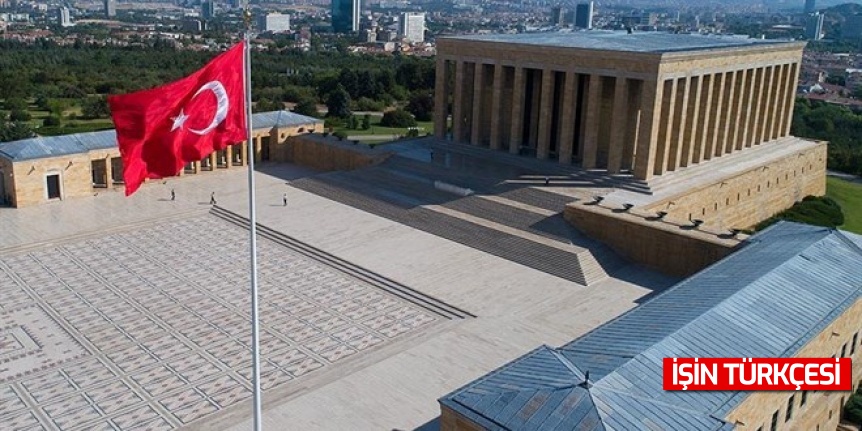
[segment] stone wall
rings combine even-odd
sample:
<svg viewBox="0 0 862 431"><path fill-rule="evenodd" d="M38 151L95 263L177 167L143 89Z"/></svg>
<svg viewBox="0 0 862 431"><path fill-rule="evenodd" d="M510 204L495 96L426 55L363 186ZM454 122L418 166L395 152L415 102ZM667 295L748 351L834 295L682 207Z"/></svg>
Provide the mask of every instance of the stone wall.
<svg viewBox="0 0 862 431"><path fill-rule="evenodd" d="M674 276L689 276L732 253L745 236L730 238L726 234L688 228L689 223L675 223L658 220L639 212L624 212L619 209L588 203L576 203L565 206L564 218L576 228L588 236L603 242L619 254L630 260Z"/></svg>
<svg viewBox="0 0 862 431"><path fill-rule="evenodd" d="M808 391L805 405L801 405L802 392L753 392L743 402L727 415L727 420L732 423L737 422L737 430L769 430L773 413L778 412L778 430L835 430L839 422L843 406L852 392L820 391L814 392ZM854 353L850 353L854 337L862 328L862 322L858 317L862 311L862 300L857 300L854 304L811 340L797 353L794 357L840 357L843 346L847 357L851 357L853 361L853 377L858 380L862 371L862 364L859 360L862 341L862 334L857 335ZM790 396L794 396L791 421L785 421ZM858 381L854 381L853 388L858 387Z"/></svg>
<svg viewBox="0 0 862 431"><path fill-rule="evenodd" d="M440 427L440 431L482 431L485 429L469 420L445 406L441 405Z"/></svg>
<svg viewBox="0 0 862 431"><path fill-rule="evenodd" d="M93 191L91 173L90 158L88 154L76 154L66 156L23 161L14 163L12 171L13 176L11 184L15 191L12 195L12 205L18 207L30 206L48 201L46 179L48 175L58 174L60 178L60 200L84 196L92 195ZM7 184L7 189L11 186Z"/></svg>
<svg viewBox="0 0 862 431"><path fill-rule="evenodd" d="M743 229L748 228L790 207L808 195L821 196L826 193L826 160L827 144L822 142L807 150L801 151L726 178L709 185L688 190L644 207L644 211L651 212L664 211L668 213L667 219L682 221L693 219L702 219L707 225L725 229L736 228Z"/></svg>
<svg viewBox="0 0 862 431"><path fill-rule="evenodd" d="M334 137L325 137L321 135L315 134L311 135L301 135L289 137L278 153L284 158L278 161L290 162L324 171L345 170L356 169L381 163L392 154L388 151L378 148L372 149L363 144L354 144L350 141L341 141Z"/></svg>

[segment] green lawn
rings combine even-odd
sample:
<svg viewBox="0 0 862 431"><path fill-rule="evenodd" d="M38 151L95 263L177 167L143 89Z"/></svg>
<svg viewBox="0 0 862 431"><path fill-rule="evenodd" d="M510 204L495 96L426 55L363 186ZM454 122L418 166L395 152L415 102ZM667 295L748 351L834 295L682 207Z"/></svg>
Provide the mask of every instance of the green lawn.
<svg viewBox="0 0 862 431"><path fill-rule="evenodd" d="M407 133L407 128L392 128L380 126L380 117L371 117L371 128L367 130L357 129L350 129L343 127L336 128L335 131L344 131L349 136L374 135L396 135L405 136ZM429 133L433 133L433 122L429 121L427 122L417 122L417 127L419 127L419 135L424 136Z"/></svg>
<svg viewBox="0 0 862 431"><path fill-rule="evenodd" d="M841 205L844 214L845 224L840 228L842 229L860 234L862 234L862 184L858 183L854 183L837 178L831 177L827 177L827 195L836 201Z"/></svg>

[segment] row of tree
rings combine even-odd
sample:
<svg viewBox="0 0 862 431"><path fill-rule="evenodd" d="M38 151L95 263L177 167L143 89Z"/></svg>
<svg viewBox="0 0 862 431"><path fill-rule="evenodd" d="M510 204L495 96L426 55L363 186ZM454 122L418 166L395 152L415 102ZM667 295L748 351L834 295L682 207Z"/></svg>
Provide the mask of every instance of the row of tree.
<svg viewBox="0 0 862 431"><path fill-rule="evenodd" d="M845 107L818 101L810 101L806 99L797 99L795 106L791 133L796 136L830 141L827 166L830 169L862 176L862 113L857 113Z"/></svg>

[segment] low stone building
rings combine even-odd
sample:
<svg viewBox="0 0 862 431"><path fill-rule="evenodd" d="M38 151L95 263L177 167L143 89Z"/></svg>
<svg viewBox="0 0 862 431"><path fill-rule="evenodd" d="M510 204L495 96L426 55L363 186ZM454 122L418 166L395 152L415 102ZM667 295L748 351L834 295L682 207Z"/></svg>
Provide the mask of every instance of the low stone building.
<svg viewBox="0 0 862 431"><path fill-rule="evenodd" d="M23 207L58 200L91 195L98 190L123 186L122 163L114 129L104 131L49 137L39 137L0 144L0 205ZM283 110L253 114L252 121L256 162L287 161L288 153L286 149L289 138L299 135L323 131L323 121ZM214 153L200 161L189 163L179 175L186 175L245 166L248 152L247 141Z"/></svg>
<svg viewBox="0 0 862 431"><path fill-rule="evenodd" d="M827 228L782 222L756 235L740 250L632 310L561 347L541 347L441 398L441 430L643 430L647 429L722 430L835 430L850 393L829 391L763 392L713 391L663 391L662 359L668 357L702 358L725 357L809 357L814 358L847 357L853 358L853 375L857 380L862 367L859 362L862 300L862 236Z"/></svg>

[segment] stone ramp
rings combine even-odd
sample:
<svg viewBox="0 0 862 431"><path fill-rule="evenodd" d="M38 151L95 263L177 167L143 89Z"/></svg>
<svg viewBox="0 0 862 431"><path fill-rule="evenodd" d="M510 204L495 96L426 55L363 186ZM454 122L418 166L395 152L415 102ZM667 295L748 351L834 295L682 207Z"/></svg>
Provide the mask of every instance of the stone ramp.
<svg viewBox="0 0 862 431"><path fill-rule="evenodd" d="M348 172L334 172L293 181L292 186L398 222L555 276L584 285L592 284L607 277L607 271L623 266L625 262L600 244L585 240L564 222L561 212L565 203L572 198L540 191L532 198L526 198L531 191L515 193L521 200L531 204L539 204L543 208L552 207L557 215L551 217L500 204L475 196L464 198L435 189L432 180L416 170L402 171L403 165L387 163L379 166Z"/></svg>

